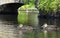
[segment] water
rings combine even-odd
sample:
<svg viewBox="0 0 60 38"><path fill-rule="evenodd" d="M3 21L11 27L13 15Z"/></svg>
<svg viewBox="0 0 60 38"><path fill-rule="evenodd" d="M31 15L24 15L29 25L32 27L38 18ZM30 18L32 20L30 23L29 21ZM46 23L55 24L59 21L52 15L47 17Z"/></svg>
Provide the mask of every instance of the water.
<svg viewBox="0 0 60 38"><path fill-rule="evenodd" d="M20 38L18 36L19 34L18 30L16 26L17 26L16 15L1 15L0 13L0 38ZM13 17L14 17L14 18L13 19Z"/></svg>
<svg viewBox="0 0 60 38"><path fill-rule="evenodd" d="M59 27L60 27L60 20L58 19L44 19L40 18L39 20L39 24L36 28L36 29L32 31L31 30L29 31L25 31L21 33L23 33L22 37L23 36L22 38L60 38L60 30L44 30L40 27L45 23L47 23L49 25L55 25ZM37 27L38 27L38 28L37 29Z"/></svg>
<svg viewBox="0 0 60 38"><path fill-rule="evenodd" d="M60 38L60 30L51 30L53 31L49 30L43 30L41 26L43 26L45 23L49 25L55 25L59 27L60 27L60 20L58 19L45 19L39 18L39 24L38 22L39 25L33 27L37 28L33 30L20 30L14 25L17 25L16 21L17 22L16 20L18 19L14 19L16 18L13 14L12 16L10 15L0 15L0 38ZM14 18L11 17L13 16ZM4 17L4 18L3 19L3 17Z"/></svg>

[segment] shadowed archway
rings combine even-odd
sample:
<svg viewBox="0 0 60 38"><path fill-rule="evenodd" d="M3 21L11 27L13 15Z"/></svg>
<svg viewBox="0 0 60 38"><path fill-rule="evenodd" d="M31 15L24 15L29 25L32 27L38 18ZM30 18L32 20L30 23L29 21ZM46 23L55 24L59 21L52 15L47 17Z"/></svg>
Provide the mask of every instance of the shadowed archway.
<svg viewBox="0 0 60 38"><path fill-rule="evenodd" d="M14 21L13 24L17 24L18 22L17 21L17 17L18 13L17 9L23 5L25 4L21 3L5 3L7 4L0 5L0 20L3 20L9 22L10 21ZM12 25L12 22L11 23Z"/></svg>
<svg viewBox="0 0 60 38"><path fill-rule="evenodd" d="M17 14L17 9L23 5L25 4L21 3L5 3L7 4L0 5L0 14L16 14L17 16L18 12Z"/></svg>

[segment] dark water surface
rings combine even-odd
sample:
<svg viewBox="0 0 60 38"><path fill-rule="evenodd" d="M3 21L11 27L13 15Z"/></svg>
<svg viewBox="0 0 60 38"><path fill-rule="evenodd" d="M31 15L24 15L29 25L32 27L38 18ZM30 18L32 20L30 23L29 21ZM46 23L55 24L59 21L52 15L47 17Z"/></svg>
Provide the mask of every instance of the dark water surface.
<svg viewBox="0 0 60 38"><path fill-rule="evenodd" d="M22 32L22 37L20 38L60 38L60 19L45 19L39 18L39 25L35 27L37 29L32 30L28 31L30 30L25 31L27 30L23 31L19 31ZM48 30L43 30L42 26L46 23L49 27L50 25L57 26L57 29L59 26L59 30L50 30L52 29Z"/></svg>
<svg viewBox="0 0 60 38"><path fill-rule="evenodd" d="M55 25L60 28L60 19L45 19L39 18L39 24L36 28L35 30L31 31L29 31L23 32L24 37L27 38L60 38L60 29L58 30L42 30L44 29L40 26L43 26L46 22L47 25L51 25L55 26Z"/></svg>
<svg viewBox="0 0 60 38"><path fill-rule="evenodd" d="M49 25L54 25L55 27L55 25L59 27L60 27L60 19L45 19L39 18L39 26L38 24L35 28L37 29L31 30L18 30L17 26L16 28L17 23L17 19L14 19L16 18L15 15L0 15L0 38L60 38L60 30L51 30L53 31L49 30L42 30L44 29L40 26L43 26L45 23ZM15 18L13 18L13 17L14 17Z"/></svg>
<svg viewBox="0 0 60 38"><path fill-rule="evenodd" d="M16 15L0 15L0 38L20 38L18 36L19 34L18 30L16 26L17 26L17 20L16 22L17 18L16 20Z"/></svg>

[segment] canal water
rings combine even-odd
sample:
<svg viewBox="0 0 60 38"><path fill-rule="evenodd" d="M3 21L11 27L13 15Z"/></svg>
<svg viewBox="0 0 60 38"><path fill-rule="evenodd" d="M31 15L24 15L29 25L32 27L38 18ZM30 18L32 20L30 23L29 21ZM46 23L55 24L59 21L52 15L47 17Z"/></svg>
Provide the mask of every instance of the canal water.
<svg viewBox="0 0 60 38"><path fill-rule="evenodd" d="M0 38L19 38L18 35L19 34L18 31L17 27L15 26L17 26L17 22L15 18L16 18L16 15L4 15L0 14ZM14 18L13 19L13 17L14 17Z"/></svg>
<svg viewBox="0 0 60 38"><path fill-rule="evenodd" d="M43 30L42 26L46 23L49 27L51 25L55 26L55 25L59 27L60 29L60 19L47 19L39 18L39 25L35 28L37 29L31 30L26 30L28 31L24 30L26 31L21 31L22 33L22 38L60 38L60 30L50 30L52 29L48 30Z"/></svg>
<svg viewBox="0 0 60 38"><path fill-rule="evenodd" d="M34 26L34 28L36 28L36 29L31 29L31 30L21 30L16 27L17 23L16 23L17 21L16 21L17 19L15 19L16 18L15 15L0 15L0 38L60 38L60 30L52 30L50 29L50 30L43 30L43 27L42 27L46 23L48 26L53 25L54 27L55 25L58 26L60 28L60 19L43 19L43 18L40 18L38 19L39 22L38 22L38 25L37 26ZM14 18L12 18L13 16ZM32 27L33 27L33 26Z"/></svg>

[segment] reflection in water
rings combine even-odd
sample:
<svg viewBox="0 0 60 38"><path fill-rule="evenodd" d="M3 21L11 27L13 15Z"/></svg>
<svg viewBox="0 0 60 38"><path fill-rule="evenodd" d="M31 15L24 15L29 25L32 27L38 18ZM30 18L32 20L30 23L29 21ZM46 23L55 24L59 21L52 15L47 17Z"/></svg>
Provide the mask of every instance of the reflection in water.
<svg viewBox="0 0 60 38"><path fill-rule="evenodd" d="M0 38L19 38L18 34L19 36L18 31L18 30L16 26L17 26L17 22L16 19L17 21L16 17L17 19L16 15L1 15L0 13ZM13 17L14 17L14 18L13 19Z"/></svg>
<svg viewBox="0 0 60 38"><path fill-rule="evenodd" d="M60 30L53 30L55 29L51 30L49 28L49 31L44 29L44 30L40 27L38 27L44 25L44 23L47 23L49 27L51 25L55 26L55 25L59 27L59 25L60 25L58 20L60 19L53 19L55 20L51 19L41 19L41 21L39 21L40 26L39 24L37 27L34 28L37 28L32 31L31 30L29 31L30 30L25 31L27 30L23 31L22 32L23 37L21 38L60 38ZM51 22L52 22L52 23L51 24ZM54 28L54 27L53 26L53 28Z"/></svg>
<svg viewBox="0 0 60 38"><path fill-rule="evenodd" d="M25 29L25 30L18 29L16 27L15 24L17 24L15 21L13 21L15 17L13 19L10 19L8 17L13 18L11 16L8 15L8 16L7 15L4 16L4 15L0 15L0 38L60 38L60 20L59 19L41 19L41 18L39 18L39 25L38 26L35 26L36 29L28 30ZM50 29L49 30L45 30L48 29L48 28L45 29L45 27L43 31L43 27L42 27L44 24L49 25L47 27L49 26ZM59 30L55 30L54 29L52 30L52 28L54 28L55 26L58 26L56 28L58 28ZM50 26L53 25L51 29ZM3 21L6 20L6 21ZM7 22L7 21L9 21ZM6 17L7 16L7 17ZM3 18L4 17L4 18ZM15 19L16 20L16 19ZM9 20L10 20L10 21ZM27 28L28 28L28 27Z"/></svg>
<svg viewBox="0 0 60 38"><path fill-rule="evenodd" d="M43 19L39 18L39 24L40 24L39 28L44 31L42 33L44 32L44 38L58 38L60 33L59 31L60 29L60 23L59 25L60 21L59 19ZM46 26L45 27L45 25L46 25ZM44 27L41 27L42 26ZM59 34L58 35L58 33L59 33Z"/></svg>
<svg viewBox="0 0 60 38"><path fill-rule="evenodd" d="M23 38L23 32L21 31L19 31L19 38Z"/></svg>
<svg viewBox="0 0 60 38"><path fill-rule="evenodd" d="M44 30L44 38L48 38L47 35L47 30Z"/></svg>

